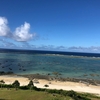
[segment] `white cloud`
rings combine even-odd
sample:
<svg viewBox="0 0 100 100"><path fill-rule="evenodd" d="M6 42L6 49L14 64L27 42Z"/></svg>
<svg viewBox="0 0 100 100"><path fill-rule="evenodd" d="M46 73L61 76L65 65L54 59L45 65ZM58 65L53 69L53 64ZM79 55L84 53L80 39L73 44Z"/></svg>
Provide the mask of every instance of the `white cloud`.
<svg viewBox="0 0 100 100"><path fill-rule="evenodd" d="M31 39L33 39L31 38L35 35L29 33L30 25L29 23L25 22L24 25L19 26L21 27L17 27L14 33L14 39L18 41L27 41Z"/></svg>
<svg viewBox="0 0 100 100"><path fill-rule="evenodd" d="M10 30L8 26L7 27L8 22L6 18L4 17L0 17L0 36L8 36L10 34Z"/></svg>
<svg viewBox="0 0 100 100"><path fill-rule="evenodd" d="M8 26L8 22L6 18L4 17L0 17L0 36L9 37L7 38L13 39L17 41L27 41L31 39L36 37L36 36L35 32L34 34L29 33L30 28L30 24L26 22L25 21L24 25L20 25L22 26L16 28L14 33L11 32L9 27Z"/></svg>
<svg viewBox="0 0 100 100"><path fill-rule="evenodd" d="M6 48L16 47L16 45L12 42L8 41L5 39L0 39L0 41L2 45L2 47L8 47ZM0 46L1 46L1 45L0 44Z"/></svg>
<svg viewBox="0 0 100 100"><path fill-rule="evenodd" d="M74 47L70 47L66 50L70 51L75 52L73 51L78 52L98 52L96 53L100 52L100 47L91 46L89 47L79 47L81 46L77 47L73 46Z"/></svg>

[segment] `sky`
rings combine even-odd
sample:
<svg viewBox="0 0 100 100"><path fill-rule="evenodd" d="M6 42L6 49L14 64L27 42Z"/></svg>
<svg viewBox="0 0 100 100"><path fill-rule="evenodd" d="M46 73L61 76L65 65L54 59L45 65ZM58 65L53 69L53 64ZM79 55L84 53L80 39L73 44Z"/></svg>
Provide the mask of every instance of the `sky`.
<svg viewBox="0 0 100 100"><path fill-rule="evenodd" d="M42 50L64 51L85 52L91 52L100 53L100 0L0 0L0 48L21 49Z"/></svg>

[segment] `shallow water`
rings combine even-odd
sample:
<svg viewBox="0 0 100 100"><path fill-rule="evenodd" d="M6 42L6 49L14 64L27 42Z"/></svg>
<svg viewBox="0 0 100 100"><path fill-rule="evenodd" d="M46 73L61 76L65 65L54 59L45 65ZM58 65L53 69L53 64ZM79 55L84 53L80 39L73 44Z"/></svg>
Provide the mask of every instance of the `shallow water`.
<svg viewBox="0 0 100 100"><path fill-rule="evenodd" d="M8 53L0 53L0 71L6 71L4 72L11 71L17 74L41 74L45 75L50 74L50 75L54 75L56 74L52 74L55 72L59 74L58 77L64 77L77 78L92 79L96 79L100 80L100 58L94 57L89 57L77 56L65 55L43 54L30 54Z"/></svg>

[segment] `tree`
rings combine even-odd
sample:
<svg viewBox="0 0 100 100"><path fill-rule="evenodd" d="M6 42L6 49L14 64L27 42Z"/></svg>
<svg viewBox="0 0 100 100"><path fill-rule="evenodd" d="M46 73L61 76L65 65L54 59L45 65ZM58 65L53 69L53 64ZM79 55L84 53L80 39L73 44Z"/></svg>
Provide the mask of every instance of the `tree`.
<svg viewBox="0 0 100 100"><path fill-rule="evenodd" d="M18 80L14 80L16 81L12 84L16 89L17 90L20 85L19 81Z"/></svg>
<svg viewBox="0 0 100 100"><path fill-rule="evenodd" d="M30 85L34 86L33 81L31 79L28 85L28 86L32 86Z"/></svg>
<svg viewBox="0 0 100 100"><path fill-rule="evenodd" d="M0 80L1 87L2 89L2 85L5 83L4 80Z"/></svg>
<svg viewBox="0 0 100 100"><path fill-rule="evenodd" d="M32 80L31 79L28 85L28 87L29 85L31 92L34 85Z"/></svg>

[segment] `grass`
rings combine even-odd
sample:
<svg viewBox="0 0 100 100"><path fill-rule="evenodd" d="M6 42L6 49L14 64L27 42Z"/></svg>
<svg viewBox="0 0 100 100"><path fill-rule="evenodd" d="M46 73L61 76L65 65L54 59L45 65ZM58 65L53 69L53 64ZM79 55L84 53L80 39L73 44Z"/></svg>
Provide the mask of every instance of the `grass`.
<svg viewBox="0 0 100 100"><path fill-rule="evenodd" d="M1 89L0 87L0 100L100 100L100 97L97 96L93 94L87 93L78 93L72 90L70 91L61 90L51 89L44 89L33 87L33 91L32 89L30 90L31 89L27 86L23 86L19 87L19 89L17 90L14 88L8 85L4 85L4 88ZM12 90L8 90L7 87L10 87L11 89Z"/></svg>
<svg viewBox="0 0 100 100"><path fill-rule="evenodd" d="M92 100L100 100L100 96L96 96L95 94L86 93L82 93L79 95L83 95L82 96L90 98Z"/></svg>
<svg viewBox="0 0 100 100"><path fill-rule="evenodd" d="M8 90L6 89L0 89L0 100L73 100L71 97L67 96L63 96L56 94L55 96L52 94L44 92L38 91L34 91L33 89L32 93L30 90L20 90L20 89L16 91L15 89Z"/></svg>

